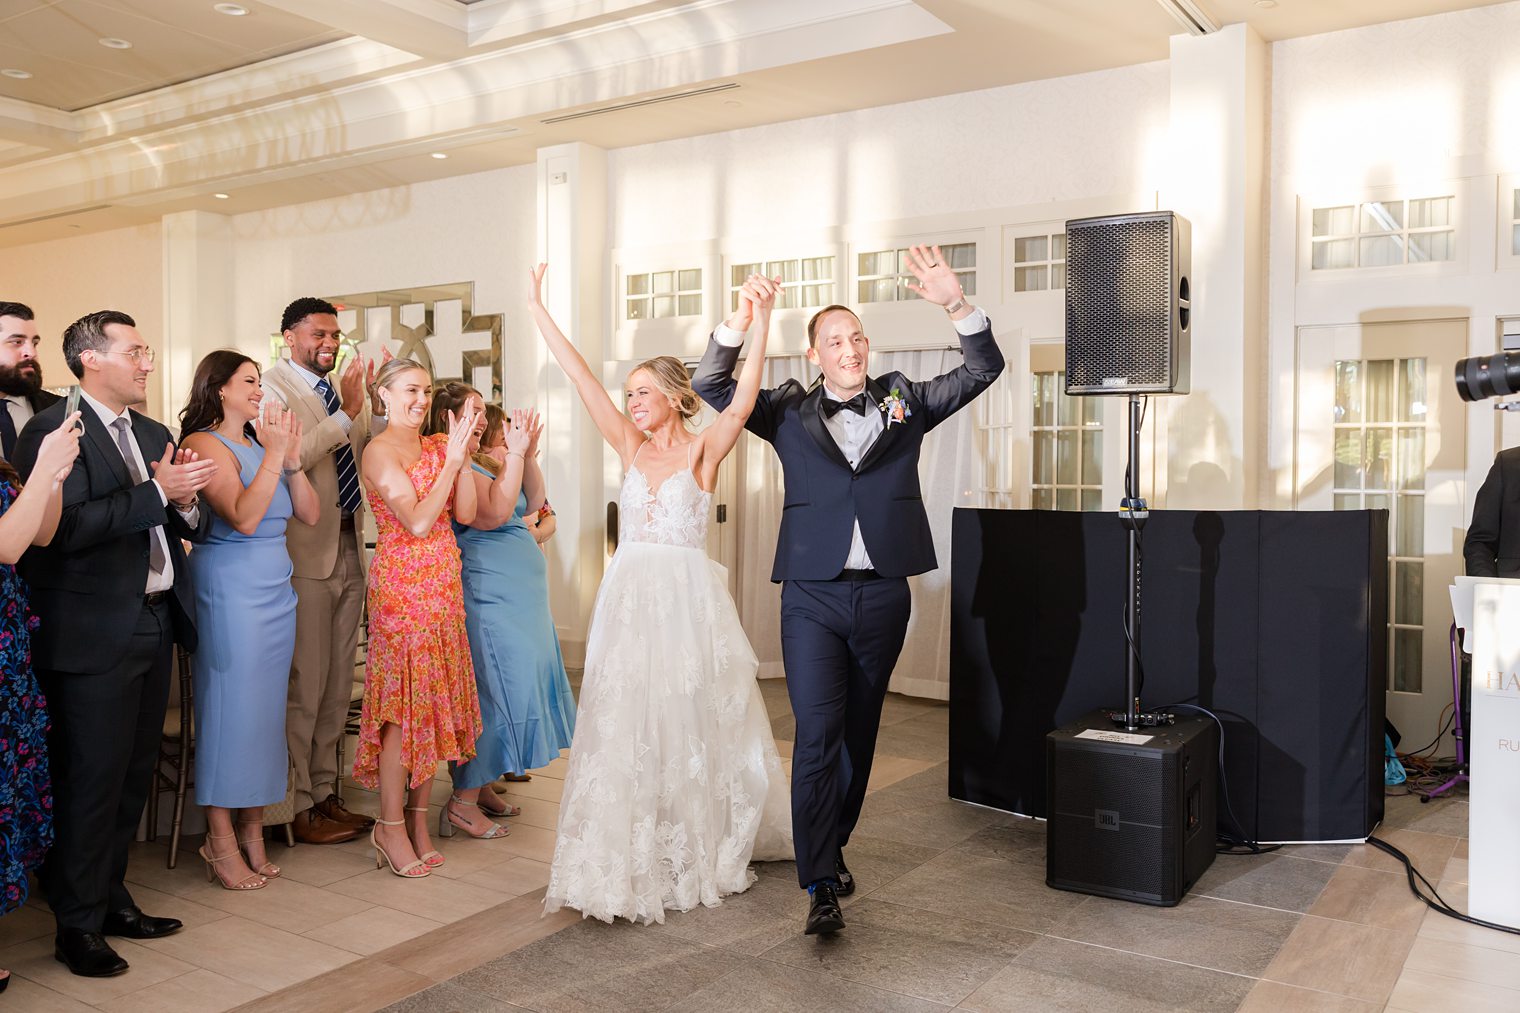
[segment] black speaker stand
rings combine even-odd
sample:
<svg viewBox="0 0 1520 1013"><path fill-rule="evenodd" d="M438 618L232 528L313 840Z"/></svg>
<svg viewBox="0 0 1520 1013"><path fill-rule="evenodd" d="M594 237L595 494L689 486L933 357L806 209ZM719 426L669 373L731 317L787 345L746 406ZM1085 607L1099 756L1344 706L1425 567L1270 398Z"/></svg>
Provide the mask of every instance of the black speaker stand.
<svg viewBox="0 0 1520 1013"><path fill-rule="evenodd" d="M1140 662L1140 636L1141 614L1140 602L1142 557L1140 532L1149 516L1147 505L1140 495L1139 459L1140 455L1140 433L1145 413L1140 395L1131 393L1129 399L1128 451L1124 495L1119 512L1121 522L1128 531L1126 612L1125 625L1127 643L1124 712L1110 711L1111 720L1130 730L1173 723L1174 715L1144 712L1141 708L1140 697L1143 680Z"/></svg>

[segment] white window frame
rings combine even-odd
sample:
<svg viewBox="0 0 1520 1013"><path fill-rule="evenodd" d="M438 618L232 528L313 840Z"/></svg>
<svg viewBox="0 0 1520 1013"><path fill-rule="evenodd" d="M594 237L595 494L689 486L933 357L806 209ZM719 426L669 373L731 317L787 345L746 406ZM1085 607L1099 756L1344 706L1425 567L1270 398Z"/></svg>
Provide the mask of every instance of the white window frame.
<svg viewBox="0 0 1520 1013"><path fill-rule="evenodd" d="M618 281L617 307L619 324L638 324L654 320L669 320L703 316L706 311L704 265L695 266L661 267L621 272ZM674 299L675 313L659 314L655 313L655 300L665 298ZM667 274L672 276L672 289L668 292L655 292L656 277ZM650 312L641 316L630 315L630 305L636 302L645 302ZM647 288L639 294L629 290L635 278L647 278ZM682 284L682 275L696 274L695 286L689 287ZM688 312L683 312L683 302L696 299L696 308Z"/></svg>
<svg viewBox="0 0 1520 1013"><path fill-rule="evenodd" d="M757 266L764 269L761 273L774 278L773 269L779 264L794 263L798 265L798 280L782 282L782 299L778 299L777 310L815 310L840 302L841 288L844 280L841 276L841 257L838 250L831 248L812 253L780 256L725 257L723 278L727 283L726 312L737 310L738 293L743 284L734 284L734 271L745 266ZM804 272L803 263L822 260L832 261L831 276L826 279L807 279L800 277ZM827 285L832 295L823 302L802 301L801 295L806 289Z"/></svg>
<svg viewBox="0 0 1520 1013"><path fill-rule="evenodd" d="M910 271L901 270L888 274L860 274L860 257L892 252L898 265L902 265L905 252L911 245L937 245L941 247L969 246L973 250L975 263L971 267L954 269L969 297L975 298L979 291L977 275L985 269L985 257L979 234L961 238L952 236L927 240L898 238L894 239L882 239L879 243L867 242L852 242L849 250L848 275L849 287L844 293L856 297L846 303L859 307L909 304L921 298L906 288L905 282L914 278ZM880 280L895 279L894 295L891 299L869 300L861 298L860 284Z"/></svg>
<svg viewBox="0 0 1520 1013"><path fill-rule="evenodd" d="M1468 205L1465 182L1458 180L1446 180L1395 187L1383 187L1324 195L1300 195L1298 205L1298 276L1300 283L1314 285L1352 282L1383 278L1416 277L1431 275L1465 274L1468 270ZM1363 205L1449 196L1452 201L1449 225L1415 229L1414 233L1442 231L1449 228L1452 233L1453 259L1443 261L1411 262L1393 265L1314 270L1312 264L1314 247L1313 216L1316 209L1352 206L1354 231L1338 238L1349 238L1356 245L1361 238L1386 234L1407 236L1412 231L1406 227L1401 231L1389 233L1361 232L1360 227Z"/></svg>
<svg viewBox="0 0 1520 1013"><path fill-rule="evenodd" d="M1064 300L1066 255L1064 222L1048 222L1004 229L1004 287L1007 298L1038 298L1041 294L1060 293ZM1047 243L1046 256L1043 260L1018 261L1016 256L1018 241L1045 238ZM1042 267L1046 269L1044 287L1035 289L1020 289L1017 284L1019 269ZM1061 268L1061 285L1052 285L1054 269ZM1056 257L1054 248L1058 237L1062 245L1061 256Z"/></svg>
<svg viewBox="0 0 1520 1013"><path fill-rule="evenodd" d="M1520 208L1516 207L1517 194L1520 190L1520 172L1498 176L1498 184L1495 243L1496 265L1500 270L1520 270L1520 253L1516 253L1514 248L1515 238L1520 232Z"/></svg>

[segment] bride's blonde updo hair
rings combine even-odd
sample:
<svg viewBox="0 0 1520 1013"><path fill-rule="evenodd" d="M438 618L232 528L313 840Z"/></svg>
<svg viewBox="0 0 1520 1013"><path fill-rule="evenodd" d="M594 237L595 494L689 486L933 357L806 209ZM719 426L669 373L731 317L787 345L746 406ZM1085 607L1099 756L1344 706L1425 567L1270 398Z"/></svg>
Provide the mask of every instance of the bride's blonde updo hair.
<svg viewBox="0 0 1520 1013"><path fill-rule="evenodd" d="M649 374L656 388L675 403L675 411L688 423L700 413L702 403L690 384L690 374L687 368L680 360L668 355L663 355L646 360L634 368L633 373L642 370Z"/></svg>

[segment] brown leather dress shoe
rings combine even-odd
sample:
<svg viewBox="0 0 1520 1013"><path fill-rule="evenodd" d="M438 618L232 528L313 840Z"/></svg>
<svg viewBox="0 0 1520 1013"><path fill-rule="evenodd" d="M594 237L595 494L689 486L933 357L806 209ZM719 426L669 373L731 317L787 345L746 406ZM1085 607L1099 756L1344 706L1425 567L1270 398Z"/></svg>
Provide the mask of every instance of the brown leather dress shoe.
<svg viewBox="0 0 1520 1013"><path fill-rule="evenodd" d="M326 799L319 803L315 803L313 808L319 811L328 819L343 825L355 828L362 831L373 827L375 820L371 817L348 811L341 798L335 794L330 794Z"/></svg>
<svg viewBox="0 0 1520 1013"><path fill-rule="evenodd" d="M324 815L316 805L296 815L293 826L296 840L308 844L332 844L343 843L357 838L361 833L357 828L333 820Z"/></svg>

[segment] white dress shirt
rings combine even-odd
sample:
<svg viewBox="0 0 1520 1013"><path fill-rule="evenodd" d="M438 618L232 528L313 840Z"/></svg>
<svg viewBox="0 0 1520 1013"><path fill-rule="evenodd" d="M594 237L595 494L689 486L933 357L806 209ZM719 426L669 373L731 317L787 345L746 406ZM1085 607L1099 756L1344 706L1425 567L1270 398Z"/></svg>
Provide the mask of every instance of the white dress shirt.
<svg viewBox="0 0 1520 1013"><path fill-rule="evenodd" d="M168 544L168 536L163 526L159 525L148 529L149 537L158 540L165 563L162 573L155 573L149 568L145 592L150 593L170 590L174 582L174 567ZM118 415L81 388L81 400L92 408L105 426L113 445L117 445L116 432L112 424L119 418L126 418L131 429L130 410L125 410ZM139 475L152 476L151 472L143 458L134 434L128 441ZM198 504L186 509L175 508L191 527L198 523ZM153 484L163 504L168 505L167 495L155 478L150 477L146 480Z"/></svg>
<svg viewBox="0 0 1520 1013"><path fill-rule="evenodd" d="M867 412L862 416L848 410L840 410L824 419L826 427L853 470L858 468L860 462L884 429L885 423L878 405L872 403L867 393ZM844 569L874 569L862 537L857 517L853 526L851 543ZM972 312L963 318L951 322L960 335L973 335L988 327L988 319L981 307L974 307ZM720 322L713 333L714 340L727 347L738 347L743 344L744 334ZM847 401L824 384L823 396L836 401Z"/></svg>

